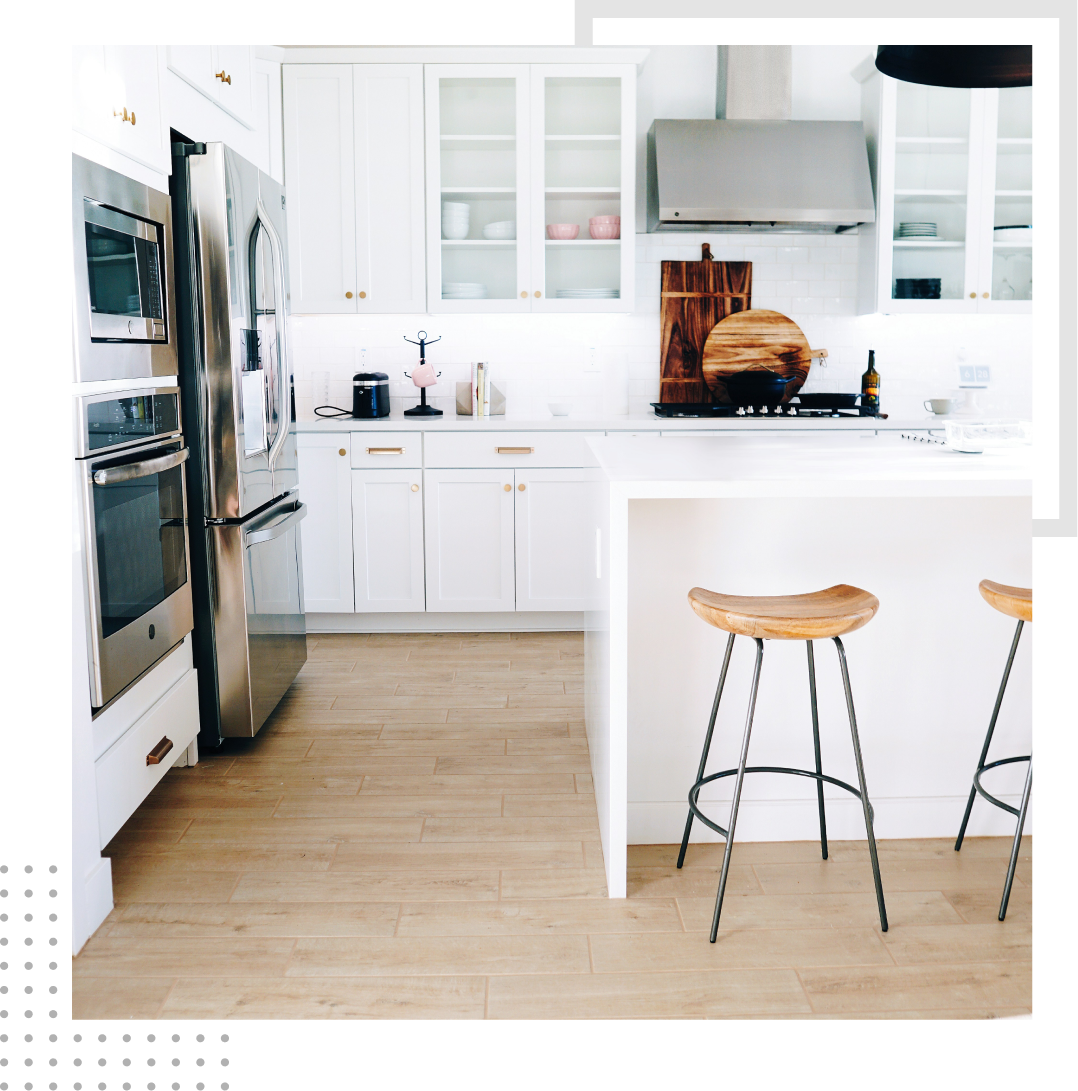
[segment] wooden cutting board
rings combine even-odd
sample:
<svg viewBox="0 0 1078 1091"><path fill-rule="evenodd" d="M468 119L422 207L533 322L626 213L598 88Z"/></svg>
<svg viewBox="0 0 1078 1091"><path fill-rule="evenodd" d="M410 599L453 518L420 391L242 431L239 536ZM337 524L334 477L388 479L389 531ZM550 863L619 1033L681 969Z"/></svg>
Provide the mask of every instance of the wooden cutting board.
<svg viewBox="0 0 1078 1091"><path fill-rule="evenodd" d="M794 396L804 383L813 358L827 357L827 349L813 350L797 324L781 313L764 309L750 310L728 315L716 324L705 339L701 366L704 378L717 401L726 403L730 401L726 391L725 376L745 370L767 370L789 379L784 400Z"/></svg>
<svg viewBox="0 0 1078 1091"><path fill-rule="evenodd" d="M752 262L717 262L710 258L710 245L702 244L703 261L661 261L661 322L660 403L705 403L711 400L702 369L704 344L713 327L729 315L746 310L751 306Z"/></svg>

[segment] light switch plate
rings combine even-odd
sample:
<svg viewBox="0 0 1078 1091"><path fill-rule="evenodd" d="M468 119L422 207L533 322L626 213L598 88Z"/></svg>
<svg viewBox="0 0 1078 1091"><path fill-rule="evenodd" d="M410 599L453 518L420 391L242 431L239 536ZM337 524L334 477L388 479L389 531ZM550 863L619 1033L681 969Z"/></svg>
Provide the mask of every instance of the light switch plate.
<svg viewBox="0 0 1078 1091"><path fill-rule="evenodd" d="M585 349L584 364L584 372L597 372L601 371L601 366L599 360L598 347L589 347Z"/></svg>

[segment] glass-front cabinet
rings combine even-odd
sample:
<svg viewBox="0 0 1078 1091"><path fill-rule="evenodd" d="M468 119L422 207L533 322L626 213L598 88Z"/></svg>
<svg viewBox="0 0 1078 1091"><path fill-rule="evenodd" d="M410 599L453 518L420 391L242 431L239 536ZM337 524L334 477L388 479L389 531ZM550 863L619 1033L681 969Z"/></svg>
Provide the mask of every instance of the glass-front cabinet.
<svg viewBox="0 0 1078 1091"><path fill-rule="evenodd" d="M428 305L431 312L568 311L631 311L633 304L635 69L633 65L483 65L426 65Z"/></svg>
<svg viewBox="0 0 1078 1091"><path fill-rule="evenodd" d="M863 118L871 155L877 204L877 224L862 229L862 288L859 311L940 313L1030 311L1032 302L1032 88L974 89L936 87L898 81L873 71L863 81Z"/></svg>

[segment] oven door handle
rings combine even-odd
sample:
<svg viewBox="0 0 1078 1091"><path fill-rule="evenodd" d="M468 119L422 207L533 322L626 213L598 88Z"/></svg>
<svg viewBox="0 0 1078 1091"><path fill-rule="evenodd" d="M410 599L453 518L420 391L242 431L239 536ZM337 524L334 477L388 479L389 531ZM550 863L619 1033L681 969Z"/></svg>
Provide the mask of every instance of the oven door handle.
<svg viewBox="0 0 1078 1091"><path fill-rule="evenodd" d="M308 512L306 503L299 502L294 509L290 511L277 521L266 527L246 532L244 536L244 545L249 547L276 539L304 518Z"/></svg>
<svg viewBox="0 0 1078 1091"><path fill-rule="evenodd" d="M93 473L93 484L104 486L132 480L169 470L185 462L189 456L189 449L185 447L179 450L160 457L129 464L101 469Z"/></svg>

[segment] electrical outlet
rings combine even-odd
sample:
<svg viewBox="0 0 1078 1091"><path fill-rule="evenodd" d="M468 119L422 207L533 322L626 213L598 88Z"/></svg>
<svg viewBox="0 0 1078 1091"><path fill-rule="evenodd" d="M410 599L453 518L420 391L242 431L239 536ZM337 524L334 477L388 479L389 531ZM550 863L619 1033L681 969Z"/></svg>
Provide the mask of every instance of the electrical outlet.
<svg viewBox="0 0 1078 1091"><path fill-rule="evenodd" d="M368 349L365 347L360 347L357 351L356 359L357 365L358 372L367 372L370 370L368 364Z"/></svg>
<svg viewBox="0 0 1078 1091"><path fill-rule="evenodd" d="M597 372L601 371L598 349L597 347L589 347L585 349L584 364L584 372Z"/></svg>

